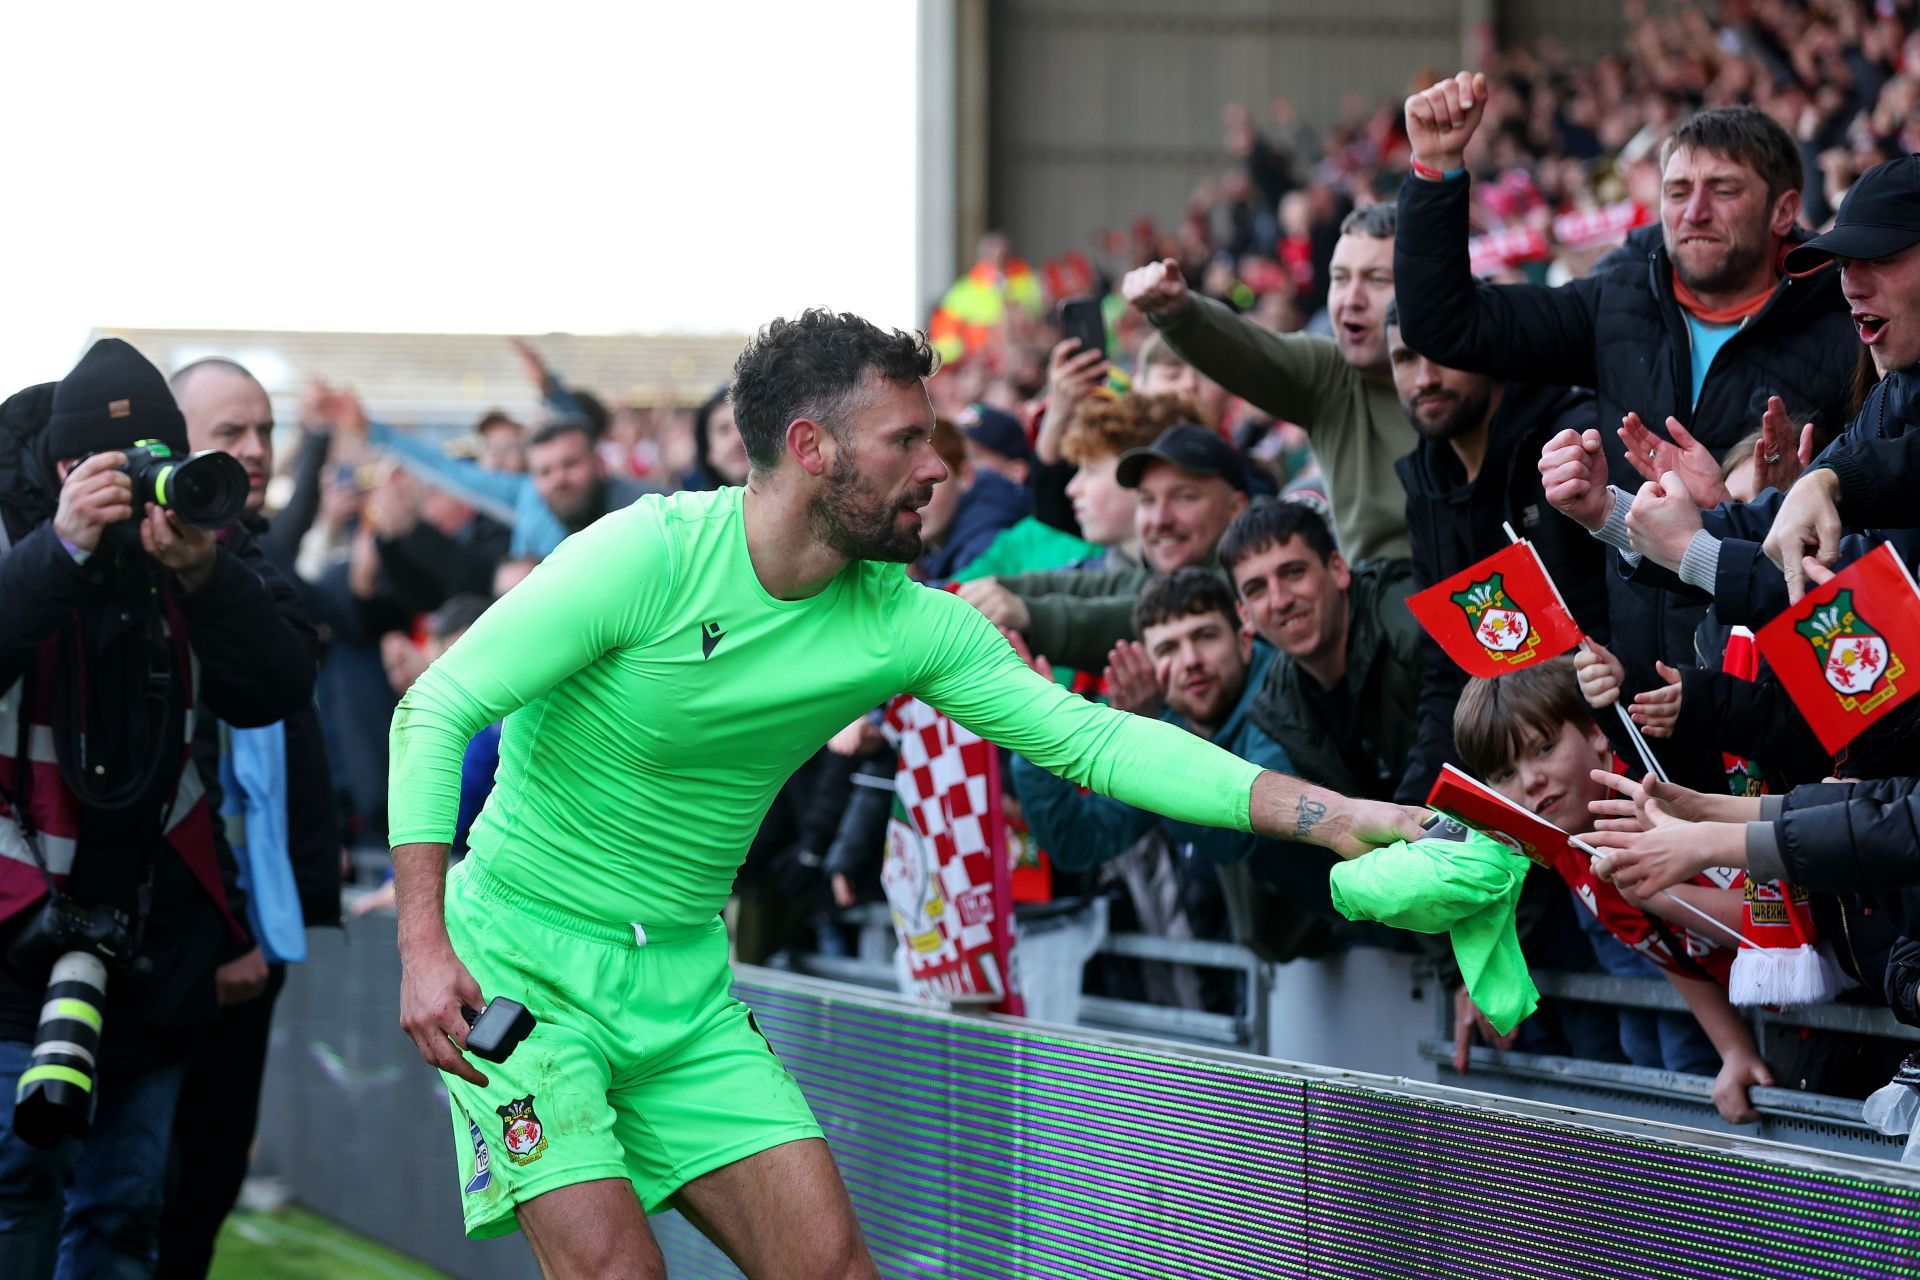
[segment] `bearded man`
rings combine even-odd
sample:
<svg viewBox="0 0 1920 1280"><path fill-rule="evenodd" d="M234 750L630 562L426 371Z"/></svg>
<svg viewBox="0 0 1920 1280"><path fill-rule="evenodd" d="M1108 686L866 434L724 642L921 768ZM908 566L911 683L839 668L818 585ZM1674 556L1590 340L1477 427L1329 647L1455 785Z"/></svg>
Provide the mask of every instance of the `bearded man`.
<svg viewBox="0 0 1920 1280"><path fill-rule="evenodd" d="M524 1230L546 1275L664 1275L645 1214L676 1206L752 1277L876 1277L841 1178L804 1098L733 995L721 907L768 805L792 771L860 713L904 690L978 733L1082 784L1179 820L1301 839L1349 856L1419 833L1420 810L1346 797L1239 759L1179 727L1089 703L1030 671L1003 636L963 599L909 581L903 567L922 553L921 512L948 471L932 444L935 421L925 385L936 363L924 336L883 330L853 315L812 310L762 329L737 360L730 398L751 466L745 487L645 498L574 535L486 614L410 688L393 721L391 828L402 965L401 1023L449 1091L469 1236ZM472 732L504 718L498 781L469 835L470 856L447 874L463 750ZM521 1000L539 1024L489 1080L465 1057L465 1018L492 991Z"/></svg>

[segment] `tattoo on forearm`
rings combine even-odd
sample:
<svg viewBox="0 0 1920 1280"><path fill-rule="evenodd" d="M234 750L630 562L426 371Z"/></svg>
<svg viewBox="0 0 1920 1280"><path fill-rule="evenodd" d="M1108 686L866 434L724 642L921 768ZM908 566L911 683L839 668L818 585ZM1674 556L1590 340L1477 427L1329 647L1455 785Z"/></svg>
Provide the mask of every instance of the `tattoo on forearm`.
<svg viewBox="0 0 1920 1280"><path fill-rule="evenodd" d="M1327 805L1303 795L1297 801L1296 819L1293 834L1302 837L1308 835L1313 828L1327 816Z"/></svg>

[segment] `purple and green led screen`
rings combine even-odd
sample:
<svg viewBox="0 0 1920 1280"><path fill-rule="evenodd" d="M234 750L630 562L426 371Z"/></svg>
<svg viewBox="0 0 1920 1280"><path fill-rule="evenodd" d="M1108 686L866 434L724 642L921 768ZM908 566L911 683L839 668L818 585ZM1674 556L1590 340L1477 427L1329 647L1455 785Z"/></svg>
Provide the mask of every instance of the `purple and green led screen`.
<svg viewBox="0 0 1920 1280"><path fill-rule="evenodd" d="M1394 1280L1433 1277L1871 1278L1920 1275L1920 1189L1664 1142L1109 1041L1059 1038L999 1024L932 1017L870 1001L833 999L817 988L753 982L738 991L810 1098L843 1170L876 1260L888 1277L1092 1277Z"/></svg>

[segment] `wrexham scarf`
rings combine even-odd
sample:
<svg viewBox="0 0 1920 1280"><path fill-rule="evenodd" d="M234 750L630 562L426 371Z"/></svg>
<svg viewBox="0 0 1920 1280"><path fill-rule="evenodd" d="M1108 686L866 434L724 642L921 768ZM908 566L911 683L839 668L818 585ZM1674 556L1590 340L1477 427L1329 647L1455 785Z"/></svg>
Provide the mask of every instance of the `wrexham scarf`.
<svg viewBox="0 0 1920 1280"><path fill-rule="evenodd" d="M1820 942L1808 906L1808 892L1783 880L1760 882L1744 876L1742 936L1756 945L1736 949L1728 977L1729 998L1736 1006L1793 1006L1828 1001L1852 984ZM1722 669L1731 676L1751 682L1757 678L1759 656L1751 630L1735 626L1727 643ZM1722 754L1731 793L1747 795L1765 794L1766 787L1758 771L1743 757Z"/></svg>

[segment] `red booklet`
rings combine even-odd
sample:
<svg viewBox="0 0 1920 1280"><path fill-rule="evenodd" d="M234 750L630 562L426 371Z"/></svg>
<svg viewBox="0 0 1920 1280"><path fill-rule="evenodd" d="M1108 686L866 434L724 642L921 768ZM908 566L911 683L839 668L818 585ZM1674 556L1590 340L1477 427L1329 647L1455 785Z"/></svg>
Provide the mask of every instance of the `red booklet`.
<svg viewBox="0 0 1920 1280"><path fill-rule="evenodd" d="M1562 655L1579 643L1583 636L1530 542L1520 541L1408 598L1408 606L1422 626L1461 668L1471 676L1494 677Z"/></svg>
<svg viewBox="0 0 1920 1280"><path fill-rule="evenodd" d="M1532 860L1552 869L1562 865L1572 845L1570 836L1554 824L1517 805L1469 775L1449 764L1444 765L1428 797L1427 806L1437 809L1502 842Z"/></svg>

